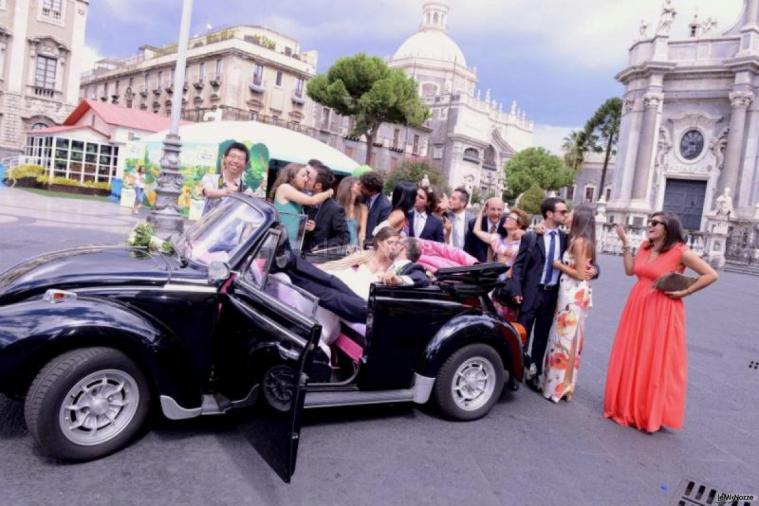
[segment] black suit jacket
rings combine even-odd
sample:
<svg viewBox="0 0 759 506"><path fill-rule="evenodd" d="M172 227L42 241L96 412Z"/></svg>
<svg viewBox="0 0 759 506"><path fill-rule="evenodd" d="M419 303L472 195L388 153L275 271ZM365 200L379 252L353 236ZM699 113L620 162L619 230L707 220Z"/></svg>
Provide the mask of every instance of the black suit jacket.
<svg viewBox="0 0 759 506"><path fill-rule="evenodd" d="M441 220L432 214L428 214L425 223L425 225L419 238L444 243L444 233L443 224ZM409 233L410 237L416 237L415 235L414 228L415 212L411 211L408 216L409 224Z"/></svg>
<svg viewBox="0 0 759 506"><path fill-rule="evenodd" d="M391 204L387 197L383 194L379 194L371 207L368 211L365 239L364 244L367 248L371 246L371 242L373 238L373 233L374 229L378 224L387 219L391 211ZM367 198L367 204L369 201Z"/></svg>
<svg viewBox="0 0 759 506"><path fill-rule="evenodd" d="M521 306L521 311L528 311L533 308L536 300L546 258L546 251L543 235L538 235L533 231L529 231L522 238L517 256L512 267L512 274L514 295L521 295L523 299ZM564 255L567 245L567 235L559 230L559 258ZM531 249L530 243L535 244Z"/></svg>
<svg viewBox="0 0 759 506"><path fill-rule="evenodd" d="M412 262L407 264L400 270L399 275L402 276L409 276L413 282L413 286L423 288L429 286L430 281L424 269L421 265Z"/></svg>
<svg viewBox="0 0 759 506"><path fill-rule="evenodd" d="M476 258L482 263L487 261L487 256L489 245L485 243L478 237L474 234L475 218L469 222L465 238L464 251ZM479 225L481 231L489 232L489 221L487 216L483 216ZM500 218L496 231L503 225L504 218Z"/></svg>
<svg viewBox="0 0 759 506"><path fill-rule="evenodd" d="M334 199L328 199L321 204L314 214L312 219L316 222L316 226L314 230L306 233L304 240L303 251L309 251L319 248L339 246L348 244L350 241L350 233L346 223L344 210Z"/></svg>

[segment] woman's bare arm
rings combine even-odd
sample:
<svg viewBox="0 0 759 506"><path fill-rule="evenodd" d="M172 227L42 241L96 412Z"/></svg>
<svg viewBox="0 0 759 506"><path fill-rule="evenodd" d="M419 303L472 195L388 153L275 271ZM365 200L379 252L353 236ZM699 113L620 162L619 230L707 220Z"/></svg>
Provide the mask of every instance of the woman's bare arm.
<svg viewBox="0 0 759 506"><path fill-rule="evenodd" d="M309 195L298 190L290 184L282 184L277 190L276 199L280 201L294 202L301 205L308 206L312 206L320 204L328 199L334 194L332 189L313 195Z"/></svg>
<svg viewBox="0 0 759 506"><path fill-rule="evenodd" d="M680 261L682 265L695 271L699 276L695 283L686 289L672 292L665 292L670 298L681 298L692 294L704 288L717 281L718 275L716 271L705 261L690 249L686 249L683 253Z"/></svg>

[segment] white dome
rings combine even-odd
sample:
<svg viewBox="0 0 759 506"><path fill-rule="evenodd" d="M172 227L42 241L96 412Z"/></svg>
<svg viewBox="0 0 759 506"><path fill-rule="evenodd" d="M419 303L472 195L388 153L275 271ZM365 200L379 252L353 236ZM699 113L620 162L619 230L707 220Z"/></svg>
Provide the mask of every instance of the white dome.
<svg viewBox="0 0 759 506"><path fill-rule="evenodd" d="M439 30L425 30L417 33L408 38L398 49L391 60L399 60L405 58L420 58L453 63L466 67L466 61L463 53L457 44L445 33Z"/></svg>

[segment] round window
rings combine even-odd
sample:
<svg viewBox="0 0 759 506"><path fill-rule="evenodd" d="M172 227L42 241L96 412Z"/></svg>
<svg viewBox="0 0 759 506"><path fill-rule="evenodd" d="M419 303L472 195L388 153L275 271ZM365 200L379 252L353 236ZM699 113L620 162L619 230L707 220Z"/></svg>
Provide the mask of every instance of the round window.
<svg viewBox="0 0 759 506"><path fill-rule="evenodd" d="M680 152L682 157L687 160L692 160L698 157L702 153L704 146L704 139L702 134L697 130L688 130L683 136L680 143Z"/></svg>

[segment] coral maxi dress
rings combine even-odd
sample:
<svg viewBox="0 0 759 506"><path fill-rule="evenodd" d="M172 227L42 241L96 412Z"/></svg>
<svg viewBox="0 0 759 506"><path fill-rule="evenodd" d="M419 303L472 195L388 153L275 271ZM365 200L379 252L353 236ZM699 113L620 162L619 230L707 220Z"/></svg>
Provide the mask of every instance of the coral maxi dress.
<svg viewBox="0 0 759 506"><path fill-rule="evenodd" d="M685 339L685 316L683 301L672 299L653 287L654 282L663 275L682 270L680 262L685 246L679 244L651 259L652 250L641 247L634 261L634 272L638 279L631 291L622 315L610 356L605 392L604 415L625 426L631 425L643 431L654 432L665 426L678 429L682 428L685 408L687 373L687 351Z"/></svg>

